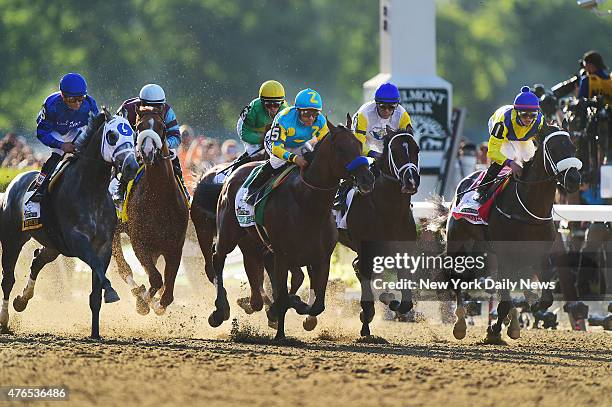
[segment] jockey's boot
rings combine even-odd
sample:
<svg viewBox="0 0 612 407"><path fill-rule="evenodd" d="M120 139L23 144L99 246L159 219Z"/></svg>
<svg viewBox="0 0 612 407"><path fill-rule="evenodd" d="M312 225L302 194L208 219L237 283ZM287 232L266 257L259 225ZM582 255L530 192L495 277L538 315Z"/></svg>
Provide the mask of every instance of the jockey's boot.
<svg viewBox="0 0 612 407"><path fill-rule="evenodd" d="M179 178L181 184L187 199L189 201L191 197L190 196L183 177L182 170L179 158L175 157L172 161L174 174Z"/></svg>
<svg viewBox="0 0 612 407"><path fill-rule="evenodd" d="M44 195L48 186L50 180L50 176L59 162L62 156L56 153L52 153L49 158L42 167L39 175L36 181L36 190L30 199L31 202L40 202Z"/></svg>
<svg viewBox="0 0 612 407"><path fill-rule="evenodd" d="M352 187L352 182L349 180L343 179L340 184L338 191L334 200L333 209L344 212L348 209L347 202L347 196Z"/></svg>
<svg viewBox="0 0 612 407"><path fill-rule="evenodd" d="M266 183L272 176L276 172L268 160L256 176L252 181L248 188L247 192L247 196L245 202L250 205L254 205L255 203L257 193Z"/></svg>
<svg viewBox="0 0 612 407"><path fill-rule="evenodd" d="M472 199L481 205L485 203L488 199L490 197L490 193L495 190L491 187L493 187L494 181L499 173L503 167L496 163L492 163L477 189L477 190Z"/></svg>

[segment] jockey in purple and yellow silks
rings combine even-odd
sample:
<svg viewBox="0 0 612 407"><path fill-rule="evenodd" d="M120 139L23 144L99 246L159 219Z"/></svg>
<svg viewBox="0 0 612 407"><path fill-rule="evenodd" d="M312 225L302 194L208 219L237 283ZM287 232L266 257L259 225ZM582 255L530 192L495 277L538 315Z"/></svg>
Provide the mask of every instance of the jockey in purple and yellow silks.
<svg viewBox="0 0 612 407"><path fill-rule="evenodd" d="M270 130L266 135L264 141L264 147L271 157L262 168L255 179L250 183L246 203L253 205L255 200L255 192L261 188L277 171L284 167L286 163L293 163L304 169L309 163L303 158L302 154L313 149L312 145L329 133L325 117L320 114L322 107L322 99L316 91L309 88L301 91L296 95L294 106L286 108L276 115Z"/></svg>
<svg viewBox="0 0 612 407"><path fill-rule="evenodd" d="M544 123L544 119L539 106L539 98L531 92L529 87L524 86L516 97L513 105L508 105L498 108L489 119L488 128L490 136L488 144L488 156L492 162L472 200L481 204L487 201L490 184L497 176L503 167L507 166L519 176L522 171L521 163L531 158L535 152L535 146L531 140L537 135Z"/></svg>

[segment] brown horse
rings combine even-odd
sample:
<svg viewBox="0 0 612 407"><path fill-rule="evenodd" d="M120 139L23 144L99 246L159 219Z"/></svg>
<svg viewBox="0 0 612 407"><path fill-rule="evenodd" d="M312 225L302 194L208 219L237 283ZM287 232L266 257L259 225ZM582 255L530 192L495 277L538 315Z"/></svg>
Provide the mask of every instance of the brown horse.
<svg viewBox="0 0 612 407"><path fill-rule="evenodd" d="M202 177L195 188L190 212L195 228L199 244L205 260L205 273L210 282L214 284L215 280L214 270L212 266L213 242L217 234L216 217L217 205L223 184L214 181L218 174L225 171L230 174L228 164L220 164L208 170ZM264 288L264 266L263 262L256 253L262 248L258 245L254 245L249 239L242 239L238 244L244 256L244 266L251 290L251 296L239 298L236 303L248 314L262 310L264 302L270 305L271 301ZM291 287L290 294L295 294L303 282L304 276L300 268L294 268L292 272ZM234 163L232 170L247 163L264 160L267 158L267 153L263 151L247 158L238 164Z"/></svg>
<svg viewBox="0 0 612 407"><path fill-rule="evenodd" d="M361 336L370 335L369 324L374 316L374 301L371 282L371 270L364 266L363 270L358 267L362 241L416 241L417 231L411 208L411 196L416 193L420 182L419 169L419 147L411 134L400 131L394 131L388 127L384 140L384 149L381 157L377 159L374 165L378 167L380 174L376 179L372 193L367 195L355 194L347 218L347 229L340 229L340 242L358 253L353 265L360 282L362 292L361 299L362 310L360 317L362 323ZM390 304L392 309L403 315L412 309L411 292L407 289L401 291L402 296L401 303L394 301ZM398 281L405 276L398 275Z"/></svg>
<svg viewBox="0 0 612 407"><path fill-rule="evenodd" d="M258 261L264 263L272 281L274 300L268 316L278 320L276 339L285 338L284 324L285 314L290 306L300 314L319 315L325 309L324 300L329 271L331 255L337 241L338 233L330 212L340 178L354 177L358 188L365 193L371 192L374 179L366 164L367 160L361 156L361 145L350 130L343 126L336 127L328 122L329 134L316 144L311 164L301 173L294 170L269 198L264 215L264 225L273 253L265 252L256 227L242 228L238 223L235 211L235 195L256 164L247 164L232 174L223 186L217 212L218 239L213 256L213 264L217 286L216 310L209 317L210 326L218 326L225 320L229 319L229 305L223 283L223 269L226 257L242 240L251 250L247 254L242 246L245 261ZM312 305L305 304L297 295L290 296L287 289L288 270L304 266L309 268L316 297Z"/></svg>
<svg viewBox="0 0 612 407"><path fill-rule="evenodd" d="M133 293L137 300L137 311L144 315L148 313L150 305L158 315L163 314L167 306L173 302L173 293L175 280L180 263L186 232L189 213L187 202L173 171L169 149L166 140L164 120L160 110L154 107L147 106L138 108L136 128L138 134L137 145L137 152L144 162L144 172L139 182L133 186L127 205L128 222L118 226L113 242L113 254L117 262L120 275L132 289ZM132 271L123 255L120 239L121 232L127 233L130 238L135 254L148 275L150 284L149 291L142 285L138 286L134 281ZM163 279L155 264L160 256L164 256L165 266ZM158 300L154 295L160 291L162 297Z"/></svg>

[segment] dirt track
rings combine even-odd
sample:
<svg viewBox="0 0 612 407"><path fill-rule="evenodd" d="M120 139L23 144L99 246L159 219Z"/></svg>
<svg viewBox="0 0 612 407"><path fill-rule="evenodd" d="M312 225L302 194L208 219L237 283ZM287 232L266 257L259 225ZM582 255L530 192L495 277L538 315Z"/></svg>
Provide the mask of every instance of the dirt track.
<svg viewBox="0 0 612 407"><path fill-rule="evenodd" d="M242 404L271 406L300 405L478 405L610 405L612 390L612 335L603 331L587 332L527 330L518 341L508 340L508 345L482 345L484 326L469 327L467 338L460 342L452 338L451 328L435 321L413 324L387 322L377 318L372 331L390 343L358 343L358 320L356 315L349 318L340 316L338 305L331 300L317 330L308 334L301 329L301 320L292 311L288 315L287 334L293 338L280 345L267 339L272 332L266 325L262 314L247 316L233 304L241 287L230 293L233 317L238 316L238 329L231 332L231 320L214 330L205 322L213 303L212 290L204 285L200 291L178 286L176 301L165 316L138 316L134 309L134 300L117 281L116 273L109 273L114 285L119 288L123 301L103 307L101 332L105 339L100 343L84 339L89 333L89 313L86 290L75 290L58 298L50 274L42 274L35 297L25 312L17 315L11 307L12 334L0 335L0 385L42 386L63 384L70 389L70 402L38 402L34 405L140 405L233 405ZM26 271L19 276L13 296L22 290ZM72 285L83 286L88 274L73 280ZM245 343L238 340L256 341L260 344Z"/></svg>

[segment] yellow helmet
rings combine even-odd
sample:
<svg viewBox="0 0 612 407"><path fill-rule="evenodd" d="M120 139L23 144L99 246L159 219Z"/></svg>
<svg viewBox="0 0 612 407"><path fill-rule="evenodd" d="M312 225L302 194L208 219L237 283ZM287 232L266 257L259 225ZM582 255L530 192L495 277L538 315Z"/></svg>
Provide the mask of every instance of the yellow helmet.
<svg viewBox="0 0 612 407"><path fill-rule="evenodd" d="M265 100L272 101L283 101L285 98L285 93L284 88L279 82L272 80L268 80L262 84L259 90L259 96L262 100L267 101Z"/></svg>

